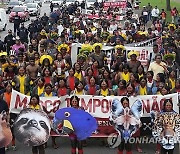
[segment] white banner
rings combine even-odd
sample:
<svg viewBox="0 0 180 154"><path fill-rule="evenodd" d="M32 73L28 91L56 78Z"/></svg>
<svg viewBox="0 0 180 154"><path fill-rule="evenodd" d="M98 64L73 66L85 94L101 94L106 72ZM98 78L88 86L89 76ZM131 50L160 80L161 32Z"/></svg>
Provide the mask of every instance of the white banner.
<svg viewBox="0 0 180 154"><path fill-rule="evenodd" d="M157 37L155 38L144 41L135 43L127 44L125 44L125 46L136 47L142 47L149 46L153 46L154 42L156 42L156 40L160 38Z"/></svg>
<svg viewBox="0 0 180 154"><path fill-rule="evenodd" d="M114 98L122 99L122 96L108 96L106 97L100 96L82 95L77 97L81 98L80 99L80 104L84 109L95 117L98 118L108 118L111 110L111 103ZM137 99L141 99L143 103L143 117L148 117L150 112L153 110L160 111L162 110L163 106L164 99L170 98L173 102L173 108L178 114L179 112L179 107L177 106L178 102L178 93L173 93L175 94L164 95L166 96L156 95L148 95L144 96L130 97L130 107ZM56 97L40 97L40 105L45 107L50 114L48 115L53 116L54 114L59 108L70 107L70 97L72 96L65 96L60 98ZM20 93L14 90L12 92L10 107L10 112L15 113L19 113L22 109L27 108L28 105L30 100L30 96L27 96Z"/></svg>
<svg viewBox="0 0 180 154"><path fill-rule="evenodd" d="M78 47L80 49L82 44L78 43L73 43L71 47L71 57L72 65L75 65L73 64L77 62L77 56L79 53ZM111 54L112 54L114 50L113 51L114 47L112 46L106 46L104 44L102 50L104 51L106 55L110 55L111 58Z"/></svg>
<svg viewBox="0 0 180 154"><path fill-rule="evenodd" d="M141 63L143 66L147 66L148 58L150 57L150 53L154 52L153 51L153 47L133 47L125 46L126 52L127 50L126 54L128 55L128 51L129 52L132 50L140 52L139 53L139 57L136 58L141 62Z"/></svg>

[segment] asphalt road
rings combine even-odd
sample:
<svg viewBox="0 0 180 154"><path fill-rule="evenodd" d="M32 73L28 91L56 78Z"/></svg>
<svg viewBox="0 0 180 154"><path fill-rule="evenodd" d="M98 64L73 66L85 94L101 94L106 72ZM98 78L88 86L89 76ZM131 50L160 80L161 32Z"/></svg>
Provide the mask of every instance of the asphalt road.
<svg viewBox="0 0 180 154"><path fill-rule="evenodd" d="M101 140L99 139L88 139L87 142L87 147L84 147L84 154L117 154L117 149L112 149L108 147L102 146L101 144ZM68 137L60 137L56 139L59 147L58 149L52 149L51 138L48 143L48 147L46 149L46 154L71 154L70 141ZM32 154L31 149L31 147L27 147L19 143L17 143L17 149L18 150L14 151L10 148L7 152L7 154ZM156 144L141 144L140 147L142 148L143 152L142 154L155 154L156 146ZM136 150L135 145L133 145L133 154L139 154ZM174 153L175 154L179 154L178 146L176 146Z"/></svg>

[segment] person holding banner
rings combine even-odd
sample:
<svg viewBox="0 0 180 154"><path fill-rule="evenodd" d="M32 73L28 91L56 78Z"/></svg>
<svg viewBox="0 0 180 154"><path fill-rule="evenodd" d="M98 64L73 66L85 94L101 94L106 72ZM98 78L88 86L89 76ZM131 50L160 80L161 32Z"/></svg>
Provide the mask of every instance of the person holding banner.
<svg viewBox="0 0 180 154"><path fill-rule="evenodd" d="M108 85L108 81L106 79L102 79L100 83L100 89L96 91L96 95L101 96L109 96L113 95L113 91L110 89L109 89Z"/></svg>
<svg viewBox="0 0 180 154"><path fill-rule="evenodd" d="M6 82L5 84L4 82L5 90L5 91L1 96L6 103L7 103L9 109L10 105L11 98L12 92L12 84L10 82ZM14 130L13 124L17 116L18 115L14 113L10 113L10 121L9 121L10 123L12 135L12 143L11 141L13 151L16 151L17 148L16 147L15 141ZM7 149L9 148L7 147L6 147Z"/></svg>
<svg viewBox="0 0 180 154"><path fill-rule="evenodd" d="M36 94L35 94L31 96L28 108L30 108L36 110L42 110L42 109L39 103L40 103L40 99L38 95ZM32 147L32 153L35 154L45 154L44 143L43 145L35 146Z"/></svg>
<svg viewBox="0 0 180 154"><path fill-rule="evenodd" d="M119 88L115 89L114 94L116 96L125 96L127 93L126 85L126 81L124 80L119 80L118 87Z"/></svg>
<svg viewBox="0 0 180 154"><path fill-rule="evenodd" d="M132 154L132 145L127 141L125 141L122 137L122 140L119 146L118 147L118 154L123 154L123 150L126 150L126 154ZM129 105L129 99L127 97L123 97L121 100L121 103L124 109L128 107L129 108L130 108Z"/></svg>
<svg viewBox="0 0 180 154"><path fill-rule="evenodd" d="M155 130L159 128L157 127L161 127L161 126L166 128L167 129L163 129L164 133L164 134L161 135L168 135L169 132L170 134L170 129L174 127L172 123L171 124L171 119L166 120L168 119L160 119L161 125L158 125L157 121L158 123L158 121L156 118L153 122L154 125L153 130L153 131L157 131ZM171 99L166 99L164 102L162 111L160 113L158 116L160 116L164 114L169 114L169 113L173 114L177 114L173 109L173 103ZM161 154L173 154L174 148L175 147L171 148L169 148L167 147L171 145L167 145L166 147L165 143L162 142L160 147L160 144L158 144L157 143L156 154L160 154L161 151ZM162 137L166 137L165 136L161 136L161 138L162 140ZM160 137L160 136L156 136L159 137ZM165 118L165 116L163 117ZM174 118L173 120L175 120Z"/></svg>
<svg viewBox="0 0 180 154"><path fill-rule="evenodd" d="M71 154L76 154L76 147L78 150L78 154L83 154L83 145L82 141L78 140L76 135L72 133L73 134L69 134L69 135L71 142ZM75 95L70 98L70 104L72 108L73 106L73 108L82 110L83 108L79 106L79 98Z"/></svg>
<svg viewBox="0 0 180 154"><path fill-rule="evenodd" d="M51 84L50 83L46 83L48 84L45 84L44 89L44 91L41 95L41 97L48 97L57 96L57 95L54 91L53 93L53 88ZM58 147L55 140L56 137L52 136L52 145L54 149L57 149ZM48 111L44 108L43 109L48 115ZM48 146L46 144L48 143L46 143L45 146Z"/></svg>

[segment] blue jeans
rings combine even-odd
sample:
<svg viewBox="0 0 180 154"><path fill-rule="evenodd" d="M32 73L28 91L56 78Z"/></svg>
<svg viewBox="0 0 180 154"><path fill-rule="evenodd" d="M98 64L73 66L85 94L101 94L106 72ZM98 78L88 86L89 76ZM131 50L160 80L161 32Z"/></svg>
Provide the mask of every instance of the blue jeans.
<svg viewBox="0 0 180 154"><path fill-rule="evenodd" d="M0 149L0 154L5 154L5 147L1 148Z"/></svg>

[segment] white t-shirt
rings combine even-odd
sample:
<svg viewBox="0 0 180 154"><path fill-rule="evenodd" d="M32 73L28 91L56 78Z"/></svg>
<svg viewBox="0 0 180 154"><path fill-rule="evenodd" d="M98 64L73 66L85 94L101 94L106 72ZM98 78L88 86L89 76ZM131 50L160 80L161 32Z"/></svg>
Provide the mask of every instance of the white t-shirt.
<svg viewBox="0 0 180 154"><path fill-rule="evenodd" d="M160 14L159 9L156 9L154 8L151 13L153 17L159 17L159 12Z"/></svg>
<svg viewBox="0 0 180 154"><path fill-rule="evenodd" d="M112 31L117 30L117 24L113 25L110 25L109 30Z"/></svg>
<svg viewBox="0 0 180 154"><path fill-rule="evenodd" d="M62 25L59 25L57 26L59 37L64 29Z"/></svg>

